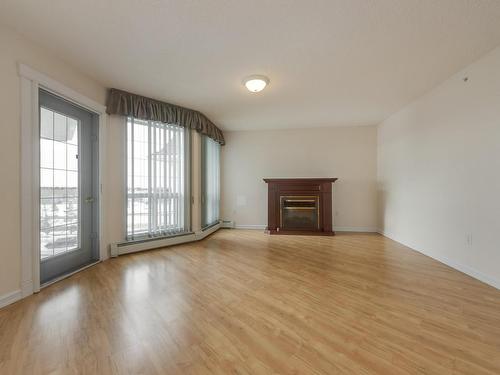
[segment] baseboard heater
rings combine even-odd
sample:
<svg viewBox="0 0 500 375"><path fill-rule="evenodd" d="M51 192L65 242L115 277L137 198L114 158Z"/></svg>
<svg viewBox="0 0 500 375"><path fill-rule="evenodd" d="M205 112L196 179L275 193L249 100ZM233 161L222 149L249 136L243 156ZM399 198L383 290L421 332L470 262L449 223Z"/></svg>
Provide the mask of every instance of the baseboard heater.
<svg viewBox="0 0 500 375"><path fill-rule="evenodd" d="M221 222L216 224L198 232L190 232L168 237L147 239L135 241L130 241L110 244L110 253L111 257L116 257L120 255L128 254L142 251L165 247L201 240L221 228Z"/></svg>
<svg viewBox="0 0 500 375"><path fill-rule="evenodd" d="M222 228L233 229L235 228L235 222L233 221L227 220L223 220L222 223Z"/></svg>

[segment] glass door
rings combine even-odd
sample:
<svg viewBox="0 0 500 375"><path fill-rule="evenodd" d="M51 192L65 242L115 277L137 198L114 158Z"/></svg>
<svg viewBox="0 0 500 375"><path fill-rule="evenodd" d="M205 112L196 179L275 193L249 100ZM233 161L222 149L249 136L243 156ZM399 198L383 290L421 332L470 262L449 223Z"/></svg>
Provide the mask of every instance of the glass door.
<svg viewBox="0 0 500 375"><path fill-rule="evenodd" d="M39 91L40 138L40 283L43 284L69 273L98 260L98 213L98 186L97 172L98 160L98 129L96 115L44 90Z"/></svg>

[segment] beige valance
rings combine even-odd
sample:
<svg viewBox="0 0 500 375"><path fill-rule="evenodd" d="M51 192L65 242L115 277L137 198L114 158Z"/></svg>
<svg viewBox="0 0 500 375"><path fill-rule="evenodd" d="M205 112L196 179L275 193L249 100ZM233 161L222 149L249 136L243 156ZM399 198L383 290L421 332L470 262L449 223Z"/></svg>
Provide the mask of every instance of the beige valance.
<svg viewBox="0 0 500 375"><path fill-rule="evenodd" d="M138 119L156 121L165 123L174 124L195 130L200 133L208 136L222 145L225 144L224 137L222 131L205 116L201 112L163 102L124 91L112 88L110 89L107 101L107 113L115 115L130 116Z"/></svg>

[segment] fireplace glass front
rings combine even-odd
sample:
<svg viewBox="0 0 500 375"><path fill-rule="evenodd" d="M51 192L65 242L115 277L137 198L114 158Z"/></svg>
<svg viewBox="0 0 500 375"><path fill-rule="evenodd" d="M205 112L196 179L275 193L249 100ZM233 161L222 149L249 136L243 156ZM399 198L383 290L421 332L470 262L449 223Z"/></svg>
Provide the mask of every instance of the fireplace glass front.
<svg viewBox="0 0 500 375"><path fill-rule="evenodd" d="M280 203L281 227L282 230L319 230L319 196L280 196Z"/></svg>

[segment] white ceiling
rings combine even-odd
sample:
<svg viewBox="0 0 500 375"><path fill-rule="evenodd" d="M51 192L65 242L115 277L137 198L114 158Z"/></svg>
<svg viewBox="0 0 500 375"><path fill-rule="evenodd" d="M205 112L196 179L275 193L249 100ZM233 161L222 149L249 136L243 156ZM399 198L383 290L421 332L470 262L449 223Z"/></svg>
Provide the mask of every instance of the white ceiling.
<svg viewBox="0 0 500 375"><path fill-rule="evenodd" d="M500 44L500 0L490 0L203 0L1 0L0 5L0 21L49 49L103 84L200 110L223 129L267 129L376 124L493 48ZM271 85L260 94L250 94L241 84L242 78L252 74L265 74L271 79Z"/></svg>

